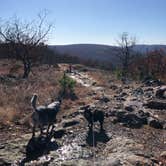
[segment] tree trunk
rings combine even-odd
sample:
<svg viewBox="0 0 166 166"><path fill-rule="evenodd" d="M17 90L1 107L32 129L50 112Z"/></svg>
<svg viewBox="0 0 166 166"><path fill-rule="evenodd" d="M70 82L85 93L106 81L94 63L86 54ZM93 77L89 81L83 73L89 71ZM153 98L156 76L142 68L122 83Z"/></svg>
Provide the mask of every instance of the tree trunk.
<svg viewBox="0 0 166 166"><path fill-rule="evenodd" d="M31 65L29 61L27 62L22 63L24 64L24 71L23 78L28 78L29 75L31 70Z"/></svg>

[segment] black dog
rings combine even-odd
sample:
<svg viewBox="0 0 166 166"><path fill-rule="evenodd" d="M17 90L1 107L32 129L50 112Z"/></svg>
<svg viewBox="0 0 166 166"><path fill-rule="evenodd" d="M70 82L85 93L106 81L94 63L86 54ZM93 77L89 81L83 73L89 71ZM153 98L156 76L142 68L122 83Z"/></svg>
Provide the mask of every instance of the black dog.
<svg viewBox="0 0 166 166"><path fill-rule="evenodd" d="M93 112L91 112L91 108L85 107L84 116L88 122L89 129L90 128L94 127L93 126L93 122L95 122L99 121L100 125L100 130L103 130L104 114L103 111L97 110L96 110Z"/></svg>

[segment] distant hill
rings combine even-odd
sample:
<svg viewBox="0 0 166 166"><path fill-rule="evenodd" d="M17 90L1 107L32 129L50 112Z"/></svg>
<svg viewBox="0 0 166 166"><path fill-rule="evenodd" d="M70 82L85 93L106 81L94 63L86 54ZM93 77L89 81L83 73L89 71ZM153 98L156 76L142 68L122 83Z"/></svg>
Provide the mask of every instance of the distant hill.
<svg viewBox="0 0 166 166"><path fill-rule="evenodd" d="M152 51L162 49L165 51L166 51L166 45L136 45L134 48L134 50L139 52L142 53L146 53L148 51Z"/></svg>
<svg viewBox="0 0 166 166"><path fill-rule="evenodd" d="M51 49L60 53L65 54L65 53L70 55L80 57L84 59L89 59L102 61L111 62L115 64L118 62L117 54L116 53L117 47L115 46L104 45L94 44L73 44L71 45L61 45L49 46ZM161 48L165 50L166 52L166 45L136 45L134 48L134 50L141 53L145 53L148 51L152 51L156 49L161 49Z"/></svg>

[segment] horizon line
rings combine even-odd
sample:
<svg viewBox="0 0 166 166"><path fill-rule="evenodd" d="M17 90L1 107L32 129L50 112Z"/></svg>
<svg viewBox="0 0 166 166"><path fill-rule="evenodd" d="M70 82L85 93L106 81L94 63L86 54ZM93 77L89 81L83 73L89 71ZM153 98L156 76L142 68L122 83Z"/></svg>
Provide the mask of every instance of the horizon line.
<svg viewBox="0 0 166 166"><path fill-rule="evenodd" d="M117 46L118 48L118 45L114 44L116 45L111 44L113 45L109 44L101 43L71 43L57 44L49 44L49 43L46 45L53 46L58 46L73 45L96 45L111 46ZM159 45L164 46L166 45L166 42L165 44L163 43L151 43L153 44L147 43L140 43L138 44L134 44L137 45L141 45L154 46L152 45L161 46Z"/></svg>

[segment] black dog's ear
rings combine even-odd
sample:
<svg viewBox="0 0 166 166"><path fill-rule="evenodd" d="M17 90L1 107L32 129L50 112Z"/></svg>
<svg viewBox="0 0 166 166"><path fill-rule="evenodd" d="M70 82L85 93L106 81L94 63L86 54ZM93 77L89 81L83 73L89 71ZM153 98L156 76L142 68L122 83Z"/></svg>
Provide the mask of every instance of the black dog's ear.
<svg viewBox="0 0 166 166"><path fill-rule="evenodd" d="M90 106L88 105L84 107L85 110L89 109Z"/></svg>

